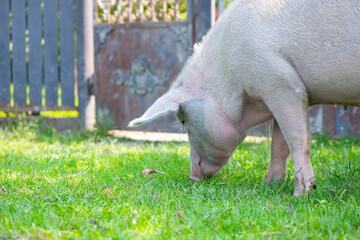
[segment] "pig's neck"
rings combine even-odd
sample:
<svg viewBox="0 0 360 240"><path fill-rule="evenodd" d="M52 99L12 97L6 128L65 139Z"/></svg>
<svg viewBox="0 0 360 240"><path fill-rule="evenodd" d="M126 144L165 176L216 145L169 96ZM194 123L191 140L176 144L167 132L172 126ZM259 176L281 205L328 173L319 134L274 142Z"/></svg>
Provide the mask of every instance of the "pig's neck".
<svg viewBox="0 0 360 240"><path fill-rule="evenodd" d="M239 122L234 124L234 126L240 134L241 133L245 133L245 135L253 128L264 123L269 120L273 118L273 116L271 112L266 106L262 105L255 104L249 103L248 102L244 104L242 112L240 121Z"/></svg>

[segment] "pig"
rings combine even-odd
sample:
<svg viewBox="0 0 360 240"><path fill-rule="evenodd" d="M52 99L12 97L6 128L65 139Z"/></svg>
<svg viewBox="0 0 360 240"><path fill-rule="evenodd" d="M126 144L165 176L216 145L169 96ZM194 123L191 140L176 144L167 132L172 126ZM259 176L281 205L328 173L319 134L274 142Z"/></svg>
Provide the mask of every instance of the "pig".
<svg viewBox="0 0 360 240"><path fill-rule="evenodd" d="M203 177L212 177L226 164L234 151L252 128L272 119L273 123L270 164L265 181L269 182L286 178L286 160L291 152L295 175L295 196L306 195L310 189L316 188L314 173L310 158L311 136L309 130L309 106L319 104L335 104L360 106L360 1L356 0L335 1L331 0L239 0L230 4L201 42L194 47L194 53L188 60L167 93L162 96L140 117L130 122L129 127L141 125L170 114L175 114L186 130L189 137L190 147L191 179L198 180Z"/></svg>

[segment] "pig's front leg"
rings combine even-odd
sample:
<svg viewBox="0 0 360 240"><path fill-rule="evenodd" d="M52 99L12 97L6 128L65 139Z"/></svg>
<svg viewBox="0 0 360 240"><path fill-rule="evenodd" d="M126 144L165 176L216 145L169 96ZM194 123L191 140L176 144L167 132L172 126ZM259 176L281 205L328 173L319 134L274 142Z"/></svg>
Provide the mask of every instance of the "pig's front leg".
<svg viewBox="0 0 360 240"><path fill-rule="evenodd" d="M265 101L272 112L281 129L288 144L292 157L295 173L295 183L296 185L294 193L295 196L304 195L312 188L316 188L315 179L312 166L309 158L310 152L310 138L308 118L308 96L305 90L295 89L286 85L284 86L280 86L276 89L274 89L273 95L269 95Z"/></svg>
<svg viewBox="0 0 360 240"><path fill-rule="evenodd" d="M288 145L286 141L276 120L274 120L273 128L272 133L271 156L271 160L270 164L265 181L266 183L270 183L274 181L281 180L285 180L286 178L287 163L287 159L290 153L290 151Z"/></svg>

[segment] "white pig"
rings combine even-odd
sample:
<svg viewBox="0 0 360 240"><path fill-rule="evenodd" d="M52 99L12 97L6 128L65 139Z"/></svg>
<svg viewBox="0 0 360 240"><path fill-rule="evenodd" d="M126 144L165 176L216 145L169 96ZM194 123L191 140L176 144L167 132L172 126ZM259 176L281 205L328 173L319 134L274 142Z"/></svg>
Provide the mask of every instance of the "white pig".
<svg viewBox="0 0 360 240"><path fill-rule="evenodd" d="M250 129L273 118L274 122L272 136L271 161L266 180L268 182L286 177L286 159L291 152L295 173L295 188L294 195L303 195L316 186L313 170L310 160L310 138L308 118L308 106L318 104L338 104L360 106L360 0L239 0L232 3L195 49L193 56L189 58L185 66L168 92L161 97L140 117L130 122L129 127L138 126L169 114L176 114L188 133L190 144L191 179L197 180L203 177L210 177L217 173L228 161L236 147L242 142Z"/></svg>

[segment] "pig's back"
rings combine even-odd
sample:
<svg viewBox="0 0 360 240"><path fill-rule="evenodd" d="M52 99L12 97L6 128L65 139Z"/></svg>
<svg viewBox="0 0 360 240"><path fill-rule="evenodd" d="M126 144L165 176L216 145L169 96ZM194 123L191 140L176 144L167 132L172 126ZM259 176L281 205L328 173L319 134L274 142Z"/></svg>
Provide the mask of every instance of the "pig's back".
<svg viewBox="0 0 360 240"><path fill-rule="evenodd" d="M271 54L279 55L287 60L300 76L308 91L311 103L338 103L360 105L360 1L354 0L335 1L331 0L261 0L241 1L235 2L231 11L243 20L236 23L243 34L240 38L247 34L246 41L253 41L253 47L258 48L254 52L267 55L271 60ZM241 18L240 13L247 15Z"/></svg>

